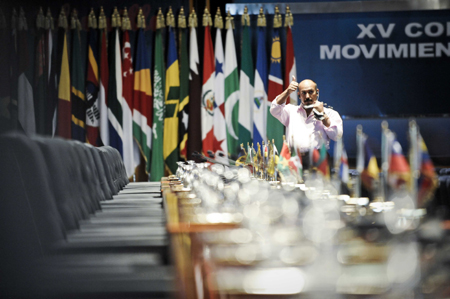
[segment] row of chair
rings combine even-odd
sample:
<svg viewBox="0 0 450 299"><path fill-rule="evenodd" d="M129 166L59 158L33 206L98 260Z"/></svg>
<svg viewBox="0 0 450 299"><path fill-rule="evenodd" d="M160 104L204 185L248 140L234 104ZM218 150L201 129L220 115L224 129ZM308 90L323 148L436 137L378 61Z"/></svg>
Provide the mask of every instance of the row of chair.
<svg viewBox="0 0 450 299"><path fill-rule="evenodd" d="M2 244L0 254L1 269L0 286L2 295L19 298L104 297L166 297L172 293L173 285L172 269L168 261L168 242L159 184L151 183L129 183L120 154L116 149L108 146L96 147L75 141L37 136L31 138L19 133L8 133L0 136L0 213L1 221L0 234Z"/></svg>

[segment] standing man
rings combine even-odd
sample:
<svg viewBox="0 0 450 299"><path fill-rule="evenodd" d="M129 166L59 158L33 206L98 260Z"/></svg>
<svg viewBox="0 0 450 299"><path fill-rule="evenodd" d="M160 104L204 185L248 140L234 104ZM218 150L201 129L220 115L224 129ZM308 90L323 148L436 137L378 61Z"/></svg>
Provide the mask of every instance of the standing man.
<svg viewBox="0 0 450 299"><path fill-rule="evenodd" d="M292 81L286 90L279 95L272 101L270 110L271 114L281 122L286 128L286 138L290 146L295 146L303 156L312 148L319 148L321 138L325 138L327 148L329 148L330 139L335 141L342 137L343 133L343 127L342 120L338 112L332 109L324 107L323 102L319 102L319 90L316 83L310 79L306 79L298 83L293 75ZM291 93L297 91L302 104L294 105L285 103Z"/></svg>

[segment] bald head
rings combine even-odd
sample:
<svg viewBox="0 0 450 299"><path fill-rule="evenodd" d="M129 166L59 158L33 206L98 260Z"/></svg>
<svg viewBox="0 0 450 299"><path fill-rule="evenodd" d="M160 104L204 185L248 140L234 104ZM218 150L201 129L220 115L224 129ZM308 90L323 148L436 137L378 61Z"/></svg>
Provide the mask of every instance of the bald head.
<svg viewBox="0 0 450 299"><path fill-rule="evenodd" d="M303 88L301 87L306 87L313 86L313 89L317 89L317 85L313 80L309 79L306 79L302 81L299 84L299 89Z"/></svg>

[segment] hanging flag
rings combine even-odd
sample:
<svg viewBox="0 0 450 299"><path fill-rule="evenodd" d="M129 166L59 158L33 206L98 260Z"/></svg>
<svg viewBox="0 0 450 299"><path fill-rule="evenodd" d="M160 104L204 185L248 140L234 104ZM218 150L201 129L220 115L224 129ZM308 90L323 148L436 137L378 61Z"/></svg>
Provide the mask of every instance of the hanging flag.
<svg viewBox="0 0 450 299"><path fill-rule="evenodd" d="M224 156L228 157L227 132L225 117L225 100L224 102L225 93L224 89L225 84L224 69L224 53L221 33L223 28L223 20L220 11L218 7L214 22L214 26L216 27L216 36L214 48L215 54L215 68L214 91L214 109L213 116L214 120L213 124L214 138L214 148L215 156L218 157L220 153Z"/></svg>
<svg viewBox="0 0 450 299"><path fill-rule="evenodd" d="M237 153L239 148L239 93L239 72L237 62L236 51L234 39L234 25L233 18L228 10L226 26L227 31L226 36L225 67L225 111L227 130L227 134L228 152L233 155Z"/></svg>
<svg viewBox="0 0 450 299"><path fill-rule="evenodd" d="M100 135L103 145L110 145L109 138L109 132L108 109L108 94L109 72L108 63L107 40L107 33L106 16L105 18L103 7L101 7L99 19L100 39L100 76L99 87L99 104L100 116L99 123Z"/></svg>
<svg viewBox="0 0 450 299"><path fill-rule="evenodd" d="M203 75L202 95L201 98L202 104L201 115L202 151L205 156L208 151L214 151L214 132L213 128L214 118L214 88L215 70L214 53L210 31L210 27L212 24L211 18L207 8L205 8L205 12L203 18L203 25L205 28L204 38L205 38L204 44Z"/></svg>
<svg viewBox="0 0 450 299"><path fill-rule="evenodd" d="M148 54L144 32L145 21L141 8L138 17L138 23L142 23L138 33L138 40L136 54L136 60L134 78L133 112L133 135L138 144L142 155L147 163L145 168L147 173L150 171L150 156L151 150L152 132L153 102L151 86L150 67L150 61Z"/></svg>
<svg viewBox="0 0 450 299"><path fill-rule="evenodd" d="M189 59L187 42L187 38L186 19L184 14L184 10L182 7L180 11L178 25L180 29L180 89L180 103L178 115L179 121L179 142L180 158L187 160L188 156L187 149L188 138L189 112Z"/></svg>
<svg viewBox="0 0 450 299"><path fill-rule="evenodd" d="M47 64L45 46L45 42L46 36L44 26L45 28L45 19L42 8L40 8L36 21L36 42L35 61L34 84L34 101L36 125L36 132L39 134L46 134L46 99L47 97L46 92L47 80L46 76L47 70Z"/></svg>
<svg viewBox="0 0 450 299"><path fill-rule="evenodd" d="M71 24L72 28L72 48L71 55L72 53L71 66L71 89L72 125L71 123L72 131L72 139L84 142L86 141L85 127L86 111L86 105L84 91L85 91L84 70L81 55L81 46L80 35L81 25L78 19L76 10L74 10L72 14L72 19Z"/></svg>
<svg viewBox="0 0 450 299"><path fill-rule="evenodd" d="M422 136L418 132L418 151L419 165L420 175L417 182L418 188L418 207L424 207L425 203L432 199L435 190L438 186L438 179L435 170L434 166L428 153L427 147L423 140Z"/></svg>
<svg viewBox="0 0 450 299"><path fill-rule="evenodd" d="M255 75L254 77L255 81L254 95L253 114L253 143L256 144L267 140L266 130L267 108L267 78L268 74L267 72L266 47L265 34L266 18L261 7L258 19L258 36L257 55Z"/></svg>
<svg viewBox="0 0 450 299"><path fill-rule="evenodd" d="M271 59L269 79L268 86L267 118L267 139L274 139L277 145L280 146L282 142L281 137L284 133L284 125L273 116L269 113L271 103L277 96L283 92L283 83L281 65L281 45L280 40L279 27L281 27L281 14L276 12L274 16L274 22L272 38L271 55Z"/></svg>
<svg viewBox="0 0 450 299"><path fill-rule="evenodd" d="M167 17L168 33L168 48L165 87L165 107L163 151L166 172L170 175L175 173L178 167L177 163L179 155L178 140L178 116L180 93L180 88L179 65L177 54L177 49L176 45L174 28L175 22L171 9L170 9Z"/></svg>
<svg viewBox="0 0 450 299"><path fill-rule="evenodd" d="M189 16L190 37L189 42L189 115L188 132L189 140L187 150L188 159L189 159L194 151L201 152L202 144L202 135L198 133L202 131L202 125L203 121L201 118L203 111L201 101L202 82L199 71L200 68L199 63L199 58L197 38L196 30L197 24L197 16L193 10Z"/></svg>
<svg viewBox="0 0 450 299"><path fill-rule="evenodd" d="M286 7L285 22L285 27L287 27L286 36L286 42L285 71L284 84L284 88L287 89L290 83L293 76L297 79L296 63L292 33L293 19L292 13L290 11L289 6ZM297 92L291 92L289 97L286 102L288 104L298 105L298 96Z"/></svg>
<svg viewBox="0 0 450 299"><path fill-rule="evenodd" d="M367 136L362 136L363 140L362 141L364 148L364 167L361 173L361 181L364 187L369 191L373 191L374 187L374 181L377 181L379 177L379 170L376 158L372 152L369 145Z"/></svg>
<svg viewBox="0 0 450 299"><path fill-rule="evenodd" d="M29 81L31 68L28 49L27 36L28 27L27 29L27 23L23 9L21 8L20 10L18 30L18 57L19 61L18 82L18 118L19 124L23 131L28 135L32 135L36 133L35 112L33 98L33 88ZM70 114L70 107L69 112Z"/></svg>
<svg viewBox="0 0 450 299"><path fill-rule="evenodd" d="M99 95L99 70L98 65L99 57L98 46L97 21L93 8L89 15L89 31L88 54L87 52L88 59L86 87L86 97L87 101L86 106L86 136L87 142L95 146L101 146L102 144L100 137L100 132L99 128L100 124Z"/></svg>
<svg viewBox="0 0 450 299"><path fill-rule="evenodd" d="M112 16L111 21L113 29L113 36L111 45L109 73L108 92L107 108L108 114L108 123L109 145L117 149L123 158L123 129L122 125L123 119L122 101L123 97L122 80L122 63L119 38L120 16L116 8Z"/></svg>
<svg viewBox="0 0 450 299"><path fill-rule="evenodd" d="M58 91L57 123L57 134L58 136L70 139L71 137L71 94L70 81L69 60L68 56L67 33L67 20L65 14L62 9L59 17L60 37L62 33L62 50L61 55L59 80Z"/></svg>
<svg viewBox="0 0 450 299"><path fill-rule="evenodd" d="M45 21L46 37L45 41L46 61L47 70L45 73L48 75L46 89L47 93L46 100L46 114L45 131L47 135L54 136L56 132L56 122L58 95L58 82L57 59L57 55L56 46L53 39L54 24L50 9L48 9Z"/></svg>
<svg viewBox="0 0 450 299"><path fill-rule="evenodd" d="M122 78L123 86L122 97L123 95L122 104L122 110L123 116L122 120L123 134L123 159L128 178L132 176L138 163L135 163L133 156L134 148L135 144L133 140L133 124L132 113L133 105L132 107L133 99L133 82L134 74L133 72L131 47L129 35L129 30L131 30L130 20L129 19L126 7L124 10L122 22L123 37L122 38L123 42L122 53Z"/></svg>
<svg viewBox="0 0 450 299"><path fill-rule="evenodd" d="M392 189L398 189L407 184L408 184L410 176L410 168L406 159L403 154L401 145L400 144L393 135L393 133L390 133L389 141L390 147L389 160L388 179L388 183Z"/></svg>
<svg viewBox="0 0 450 299"><path fill-rule="evenodd" d="M327 151L326 146L324 141L322 139L322 144L319 149L313 149L312 158L313 165L312 165L315 170L322 174L325 179L329 179L330 177L330 173L327 156Z"/></svg>
<svg viewBox="0 0 450 299"><path fill-rule="evenodd" d="M160 181L164 174L163 138L164 130L164 101L165 79L164 53L163 49L162 32L164 30L165 24L164 17L160 8L157 17L157 28L155 37L154 78L153 117L153 122L152 129L153 127L152 142L152 152L150 177L150 181Z"/></svg>
<svg viewBox="0 0 450 299"><path fill-rule="evenodd" d="M239 87L240 85L239 114L238 121L239 119L239 143L247 143L253 141L253 114L254 82L254 72L252 56L250 30L250 19L247 13L247 8L245 8L242 18L243 29L242 34L242 44L241 65Z"/></svg>

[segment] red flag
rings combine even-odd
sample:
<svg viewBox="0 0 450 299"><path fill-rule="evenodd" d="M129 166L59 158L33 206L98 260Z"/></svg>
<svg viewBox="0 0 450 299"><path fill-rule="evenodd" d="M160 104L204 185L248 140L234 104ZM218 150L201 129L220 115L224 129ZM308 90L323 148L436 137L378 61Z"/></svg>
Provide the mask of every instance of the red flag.
<svg viewBox="0 0 450 299"><path fill-rule="evenodd" d="M402 152L402 148L399 142L394 139L391 145L391 149L390 154L389 161L388 181L390 186L394 189L397 189L403 185L409 183L410 172L410 168L408 163Z"/></svg>
<svg viewBox="0 0 450 299"><path fill-rule="evenodd" d="M204 154L207 154L208 150L214 151L214 136L213 125L214 117L213 119L214 107L214 88L215 68L214 53L210 30L210 26L206 26L205 29L204 56L203 71L202 102L201 118L202 126L202 149Z"/></svg>
<svg viewBox="0 0 450 299"><path fill-rule="evenodd" d="M128 29L123 34L123 58L122 65L123 95L124 100L122 105L123 113L123 155L124 163L128 176L132 175L136 166L133 160L133 131L132 127L133 123L132 117L133 105L133 82L134 76L132 62L131 48Z"/></svg>

